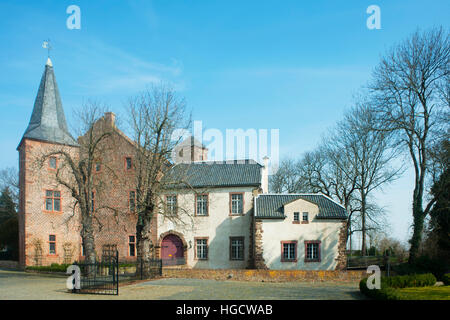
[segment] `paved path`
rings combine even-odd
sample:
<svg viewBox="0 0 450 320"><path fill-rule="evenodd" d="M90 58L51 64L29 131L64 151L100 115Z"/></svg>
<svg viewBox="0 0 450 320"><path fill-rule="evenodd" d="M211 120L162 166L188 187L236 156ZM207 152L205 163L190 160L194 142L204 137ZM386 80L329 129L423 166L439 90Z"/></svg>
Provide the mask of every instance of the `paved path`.
<svg viewBox="0 0 450 320"><path fill-rule="evenodd" d="M66 278L49 275L28 273L17 271L0 270L0 300L13 299L29 299L33 300L50 299L54 300L65 299L142 299L149 300L153 299L166 300L176 299L183 300L207 300L211 299L224 300L239 300L243 299L256 300L326 299L343 300L363 299L359 291L357 282L343 283L324 282L320 283L281 283L225 281L190 279L160 279L120 287L118 296L74 294L68 292L65 285Z"/></svg>

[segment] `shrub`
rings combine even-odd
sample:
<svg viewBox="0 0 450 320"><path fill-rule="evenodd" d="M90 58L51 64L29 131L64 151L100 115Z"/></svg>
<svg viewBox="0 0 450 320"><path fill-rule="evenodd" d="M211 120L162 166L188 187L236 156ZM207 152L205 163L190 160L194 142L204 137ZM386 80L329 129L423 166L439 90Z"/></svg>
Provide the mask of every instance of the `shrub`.
<svg viewBox="0 0 450 320"><path fill-rule="evenodd" d="M429 273L430 274L417 274L401 276L389 277L381 277L380 282L380 289L369 289L367 286L367 278L362 279L359 284L360 290L363 294L367 296L375 299L386 300L397 300L401 298L395 289L410 287L418 287L431 286L436 283L436 279L433 274Z"/></svg>
<svg viewBox="0 0 450 320"><path fill-rule="evenodd" d="M445 275L444 273L442 280L445 286L446 285L450 285L450 273L446 273Z"/></svg>
<svg viewBox="0 0 450 320"><path fill-rule="evenodd" d="M404 263L397 266L393 266L393 271L400 275L417 274L432 273L437 279L442 280L445 273L447 271L444 263L440 260L435 258L431 258L427 256L422 256L417 258L416 262L412 265L408 263Z"/></svg>
<svg viewBox="0 0 450 320"><path fill-rule="evenodd" d="M395 288L416 287L431 286L436 283L436 278L433 274L430 273L426 274L416 274L400 276L385 278L386 284L390 287Z"/></svg>
<svg viewBox="0 0 450 320"><path fill-rule="evenodd" d="M53 263L49 266L30 266L26 268L28 270L32 270L46 272L63 272L65 273L67 269L71 264L61 264Z"/></svg>

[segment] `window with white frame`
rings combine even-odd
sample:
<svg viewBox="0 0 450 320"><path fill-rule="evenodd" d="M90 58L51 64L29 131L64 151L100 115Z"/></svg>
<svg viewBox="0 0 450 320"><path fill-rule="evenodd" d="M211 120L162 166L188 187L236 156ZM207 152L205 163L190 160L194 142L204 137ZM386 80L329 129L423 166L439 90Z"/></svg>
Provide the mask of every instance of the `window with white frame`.
<svg viewBox="0 0 450 320"><path fill-rule="evenodd" d="M243 214L243 194L241 193L230 194L231 200L231 213L232 215L237 214Z"/></svg>
<svg viewBox="0 0 450 320"><path fill-rule="evenodd" d="M51 212L61 212L61 195L60 191L50 190L46 190L45 195L45 210Z"/></svg>
<svg viewBox="0 0 450 320"><path fill-rule="evenodd" d="M199 259L205 260L208 259L208 241L206 238L202 238L200 239L196 239L196 258Z"/></svg>
<svg viewBox="0 0 450 320"><path fill-rule="evenodd" d="M176 215L177 213L177 196L175 195L167 195L166 198L167 214L170 215Z"/></svg>
<svg viewBox="0 0 450 320"><path fill-rule="evenodd" d="M308 212L303 212L303 216L302 219L303 217L303 222L308 222Z"/></svg>
<svg viewBox="0 0 450 320"><path fill-rule="evenodd" d="M56 235L49 235L49 242L48 240L49 246L49 254L51 255L55 255L56 253Z"/></svg>
<svg viewBox="0 0 450 320"><path fill-rule="evenodd" d="M244 260L244 237L230 237L230 260Z"/></svg>
<svg viewBox="0 0 450 320"><path fill-rule="evenodd" d="M313 261L317 262L320 261L320 241L305 241L305 261Z"/></svg>
<svg viewBox="0 0 450 320"><path fill-rule="evenodd" d="M197 195L196 198L196 215L201 216L207 216L208 214L208 195L204 194L206 195Z"/></svg>
<svg viewBox="0 0 450 320"><path fill-rule="evenodd" d="M294 263L297 259L297 241L282 241L282 261L285 262L294 261Z"/></svg>

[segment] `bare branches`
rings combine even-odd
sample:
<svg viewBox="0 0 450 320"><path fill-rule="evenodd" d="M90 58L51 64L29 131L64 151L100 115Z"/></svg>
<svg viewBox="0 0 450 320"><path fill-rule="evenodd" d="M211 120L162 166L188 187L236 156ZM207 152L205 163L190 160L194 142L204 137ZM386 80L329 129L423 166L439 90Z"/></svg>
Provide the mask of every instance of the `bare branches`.
<svg viewBox="0 0 450 320"><path fill-rule="evenodd" d="M421 239L424 219L433 204L432 198L423 210L423 201L426 180L429 176L430 165L429 152L435 141L445 136L448 129L448 122L449 102L450 50L450 34L442 28L437 28L422 32L417 31L410 37L395 47L383 58L375 70L369 87L371 96L372 108L376 116L375 129L380 132L391 132L396 139L397 144L408 151L415 173L415 183L413 199L414 232L411 242L411 249L410 262L415 259Z"/></svg>
<svg viewBox="0 0 450 320"><path fill-rule="evenodd" d="M135 161L136 209L138 218L137 227L137 239L138 259L151 257L151 227L152 219L155 214L160 214L171 219L177 219L177 215L166 211L167 205L163 195L167 190L167 185L173 182L161 179L171 166L170 159L173 150L180 141L174 138L174 132L179 129L186 129L190 127L190 118L186 113L185 101L174 91L162 83L129 100L128 107L128 112L130 116L129 122L133 132L133 137L135 144Z"/></svg>
<svg viewBox="0 0 450 320"><path fill-rule="evenodd" d="M6 167L8 168L1 169L0 172L0 187L3 191L4 188L8 188L10 191L13 199L16 205L18 204L19 194L19 174L17 168L13 167Z"/></svg>

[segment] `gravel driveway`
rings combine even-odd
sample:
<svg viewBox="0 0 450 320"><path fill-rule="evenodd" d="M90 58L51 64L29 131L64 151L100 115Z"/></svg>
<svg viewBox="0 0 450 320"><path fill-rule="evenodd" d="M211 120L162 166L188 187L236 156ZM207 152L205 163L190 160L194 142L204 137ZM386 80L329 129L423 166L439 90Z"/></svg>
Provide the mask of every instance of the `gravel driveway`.
<svg viewBox="0 0 450 320"><path fill-rule="evenodd" d="M102 299L140 299L149 300L153 299L164 300L178 299L183 300L201 300L205 299L230 300L300 300L304 299L315 300L347 300L364 299L359 291L357 282L337 283L332 282L310 283L280 283L225 281L190 279L159 279L119 287L119 296L72 294L66 290L66 278L50 275L27 273L18 271L0 270L0 300L17 299L43 300L48 299L56 300L63 299L87 299L91 300Z"/></svg>

